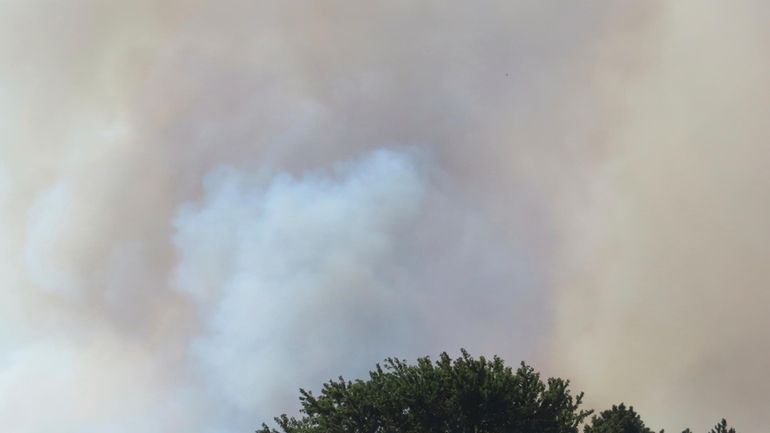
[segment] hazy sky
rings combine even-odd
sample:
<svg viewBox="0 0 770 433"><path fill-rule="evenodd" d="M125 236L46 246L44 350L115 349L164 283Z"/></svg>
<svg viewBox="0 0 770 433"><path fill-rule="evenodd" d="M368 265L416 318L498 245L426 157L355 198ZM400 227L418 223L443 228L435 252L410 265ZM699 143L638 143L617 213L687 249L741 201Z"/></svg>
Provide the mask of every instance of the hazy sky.
<svg viewBox="0 0 770 433"><path fill-rule="evenodd" d="M360 377L387 355L408 358L467 348L474 354L500 354L513 365L523 358L545 373L571 379L593 408L623 401L634 405L653 428L702 430L724 416L743 433L763 431L770 423L770 170L770 4L763 0L718 0L549 2L540 0L468 1L0 0L0 430L12 433L229 433L250 431L276 414L297 409L298 387L314 388L333 376Z"/></svg>

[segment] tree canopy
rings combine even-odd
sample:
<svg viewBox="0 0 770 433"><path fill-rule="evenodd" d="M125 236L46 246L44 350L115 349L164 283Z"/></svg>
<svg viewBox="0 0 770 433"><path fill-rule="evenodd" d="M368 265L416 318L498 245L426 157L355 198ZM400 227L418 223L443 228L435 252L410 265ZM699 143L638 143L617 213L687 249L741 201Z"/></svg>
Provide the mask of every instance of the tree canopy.
<svg viewBox="0 0 770 433"><path fill-rule="evenodd" d="M720 422L715 425L713 429L711 429L709 433L736 433L736 430L733 428L728 426L727 421L723 418Z"/></svg>
<svg viewBox="0 0 770 433"><path fill-rule="evenodd" d="M499 358L473 357L463 349L461 356L455 359L443 352L435 362L428 357L419 358L415 365L396 358L388 358L369 373L368 379L346 380L342 377L324 384L319 394L300 389L300 417L279 416L275 418L277 429L264 424L257 433L578 433L582 427L584 433L656 433L646 426L634 409L621 403L588 419L594 411L580 409L584 393L571 393L569 381L558 378L543 379L532 367L522 362L516 370L508 366ZM710 433L736 433L723 419Z"/></svg>
<svg viewBox="0 0 770 433"><path fill-rule="evenodd" d="M622 403L618 405L613 405L611 409L602 412L597 416L593 416L590 424L586 425L584 429L584 433L656 433L646 426L639 415L634 411L633 407L627 407Z"/></svg>

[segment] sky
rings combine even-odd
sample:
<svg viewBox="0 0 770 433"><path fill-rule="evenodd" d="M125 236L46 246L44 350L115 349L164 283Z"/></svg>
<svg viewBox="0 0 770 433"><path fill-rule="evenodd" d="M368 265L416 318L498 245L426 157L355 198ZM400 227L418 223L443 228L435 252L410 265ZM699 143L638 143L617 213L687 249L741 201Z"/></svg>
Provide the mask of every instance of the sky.
<svg viewBox="0 0 770 433"><path fill-rule="evenodd" d="M0 0L0 429L13 433L166 433L229 433L251 431L277 414L297 411L298 388L316 389L333 376L362 377L384 357L414 358L465 349L476 355L498 354L513 365L524 359L545 374L568 378L597 410L622 401L633 405L652 428L704 430L724 416L743 433L760 432L768 425L770 334L770 171L770 26L770 4L761 0L591 1L586 2L417 0L358 1L185 0Z"/></svg>

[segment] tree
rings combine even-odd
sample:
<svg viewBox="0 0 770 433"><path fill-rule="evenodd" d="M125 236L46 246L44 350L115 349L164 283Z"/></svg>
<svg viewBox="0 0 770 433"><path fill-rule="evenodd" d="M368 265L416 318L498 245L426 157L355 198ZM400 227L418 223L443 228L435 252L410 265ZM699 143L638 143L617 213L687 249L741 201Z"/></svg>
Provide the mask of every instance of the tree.
<svg viewBox="0 0 770 433"><path fill-rule="evenodd" d="M515 371L496 356L490 360L483 357L475 358L462 349L462 355L455 360L443 352L434 363L429 357L419 358L414 366L400 359L390 358L370 372L367 380L348 381L340 377L324 384L318 397L305 389L300 389L301 416L297 418L285 415L275 418L278 430L263 424L259 433L576 433L593 411L580 409L583 393L573 396L569 388L569 381L553 377L543 381L534 369L522 362ZM622 403L593 417L583 428L583 433L656 433L647 427L633 407ZM736 433L723 418L709 433ZM689 428L681 433L692 433Z"/></svg>
<svg viewBox="0 0 770 433"><path fill-rule="evenodd" d="M724 418L718 423L716 424L714 428L711 429L709 433L736 433L735 429L731 427L728 427L727 422Z"/></svg>
<svg viewBox="0 0 770 433"><path fill-rule="evenodd" d="M483 357L476 359L463 350L461 357L453 360L444 352L435 363L429 357L419 358L415 366L401 360L390 358L370 372L368 380L347 381L341 377L324 385L319 396L301 389L301 418L294 418L283 415L275 419L280 430L287 433L578 433L581 423L592 413L579 408L584 394L572 395L567 381L555 377L543 381L533 368L523 363L515 372L496 356L490 360ZM257 433L276 433L280 431L264 425Z"/></svg>
<svg viewBox="0 0 770 433"><path fill-rule="evenodd" d="M632 406L627 407L622 403L619 405L613 405L611 409L603 411L597 416L593 416L590 424L585 426L584 433L656 433L648 427L646 427L639 414L635 412Z"/></svg>

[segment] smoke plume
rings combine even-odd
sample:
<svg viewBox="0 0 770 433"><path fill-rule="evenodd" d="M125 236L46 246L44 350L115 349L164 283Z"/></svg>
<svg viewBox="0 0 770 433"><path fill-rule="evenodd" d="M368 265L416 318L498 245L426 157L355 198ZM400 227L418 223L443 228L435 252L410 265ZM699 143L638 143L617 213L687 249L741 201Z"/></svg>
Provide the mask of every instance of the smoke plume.
<svg viewBox="0 0 770 433"><path fill-rule="evenodd" d="M597 409L622 400L634 405L654 427L702 429L723 415L743 431L759 431L769 423L770 380L764 372L770 344L767 206L770 70L766 54L770 8L758 0L553 3L531 0L499 1L166 1L0 1L0 429L13 433L153 432L223 433L250 431L277 413L297 410L297 388L312 388L335 376L358 377L387 355L408 358L465 347L475 354L498 354L513 363L524 358L548 373L570 378Z"/></svg>

